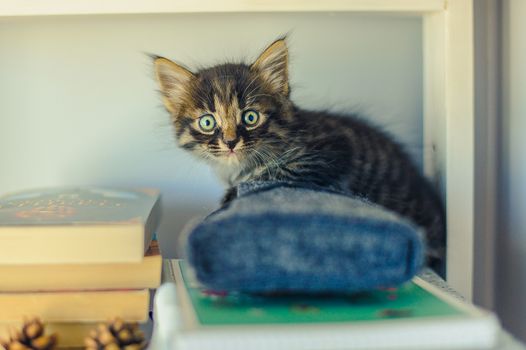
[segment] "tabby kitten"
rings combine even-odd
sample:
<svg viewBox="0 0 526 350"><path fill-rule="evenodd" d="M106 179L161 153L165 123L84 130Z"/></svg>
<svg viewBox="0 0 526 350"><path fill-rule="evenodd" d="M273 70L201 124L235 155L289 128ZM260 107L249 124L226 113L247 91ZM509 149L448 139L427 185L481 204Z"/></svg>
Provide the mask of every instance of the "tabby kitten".
<svg viewBox="0 0 526 350"><path fill-rule="evenodd" d="M436 269L442 270L445 246L445 214L440 200L433 188L419 172L401 146L384 133L353 116L304 110L297 106L289 99L290 91L288 76L288 49L284 39L279 39L266 48L252 65L228 63L194 72L163 57L156 57L154 63L156 75L166 108L171 115L178 144L182 148L208 161L231 188L241 182L251 180L277 180L306 182L340 191L351 192L405 216L427 231L428 257ZM228 190L226 200L234 193Z"/></svg>

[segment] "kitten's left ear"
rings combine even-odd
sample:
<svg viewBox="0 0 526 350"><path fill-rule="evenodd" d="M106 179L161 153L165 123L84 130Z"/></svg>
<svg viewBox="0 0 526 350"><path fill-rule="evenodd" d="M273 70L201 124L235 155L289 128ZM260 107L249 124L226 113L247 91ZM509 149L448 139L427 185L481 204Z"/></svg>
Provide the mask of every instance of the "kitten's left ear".
<svg viewBox="0 0 526 350"><path fill-rule="evenodd" d="M269 84L274 91L282 94L288 97L289 93L288 70L288 50L285 39L283 38L277 40L264 50L263 52L251 66L251 68L259 73Z"/></svg>

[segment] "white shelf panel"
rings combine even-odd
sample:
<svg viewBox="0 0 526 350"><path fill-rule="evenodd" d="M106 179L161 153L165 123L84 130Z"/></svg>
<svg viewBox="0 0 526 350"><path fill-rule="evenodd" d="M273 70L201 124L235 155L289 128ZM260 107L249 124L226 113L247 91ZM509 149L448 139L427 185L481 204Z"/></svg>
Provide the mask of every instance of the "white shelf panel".
<svg viewBox="0 0 526 350"><path fill-rule="evenodd" d="M429 151L426 160L426 173L438 177L447 204L448 224L448 282L457 290L470 299L474 292L475 242L475 220L483 220L475 217L475 171L482 163L475 158L474 63L473 18L473 0L0 0L0 19L24 16L121 14L271 12L374 12L424 15L424 81L426 140Z"/></svg>
<svg viewBox="0 0 526 350"><path fill-rule="evenodd" d="M342 11L404 12L415 13L423 13L444 10L448 0L0 0L0 17L22 16L59 15L121 14L174 13L203 13L226 12L309 12Z"/></svg>

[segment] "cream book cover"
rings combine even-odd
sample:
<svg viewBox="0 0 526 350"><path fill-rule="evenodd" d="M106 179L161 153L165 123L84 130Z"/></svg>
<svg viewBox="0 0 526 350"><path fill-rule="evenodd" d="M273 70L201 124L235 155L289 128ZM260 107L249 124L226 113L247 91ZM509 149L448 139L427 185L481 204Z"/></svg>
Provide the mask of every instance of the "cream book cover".
<svg viewBox="0 0 526 350"><path fill-rule="evenodd" d="M150 293L148 289L141 290L127 290L73 291L6 293L0 293L0 323L8 323L19 322L29 315L37 315L44 323L83 322L103 322L118 316L127 321L146 322L148 318Z"/></svg>
<svg viewBox="0 0 526 350"><path fill-rule="evenodd" d="M62 264L0 265L0 291L7 292L45 291L62 290L86 290L109 289L133 289L156 288L160 285L162 265L162 259L157 240L153 240L142 261L129 263L102 263L80 264Z"/></svg>
<svg viewBox="0 0 526 350"><path fill-rule="evenodd" d="M152 238L153 233L159 223L160 213L159 190L150 189L61 188L38 189L7 195L0 198L0 264L41 264L138 262L142 260Z"/></svg>

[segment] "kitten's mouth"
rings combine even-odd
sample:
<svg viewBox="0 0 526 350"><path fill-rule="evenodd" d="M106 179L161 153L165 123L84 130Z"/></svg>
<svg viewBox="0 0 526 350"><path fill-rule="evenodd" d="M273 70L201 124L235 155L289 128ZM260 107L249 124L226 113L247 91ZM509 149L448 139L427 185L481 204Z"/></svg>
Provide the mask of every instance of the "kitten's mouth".
<svg viewBox="0 0 526 350"><path fill-rule="evenodd" d="M225 157L228 161L235 160L239 161L240 159L240 152L234 150L230 150L226 152Z"/></svg>
<svg viewBox="0 0 526 350"><path fill-rule="evenodd" d="M217 156L218 160L222 160L228 162L228 163L233 162L240 162L243 157L242 152L239 150L223 150L223 151L216 153L216 158Z"/></svg>

